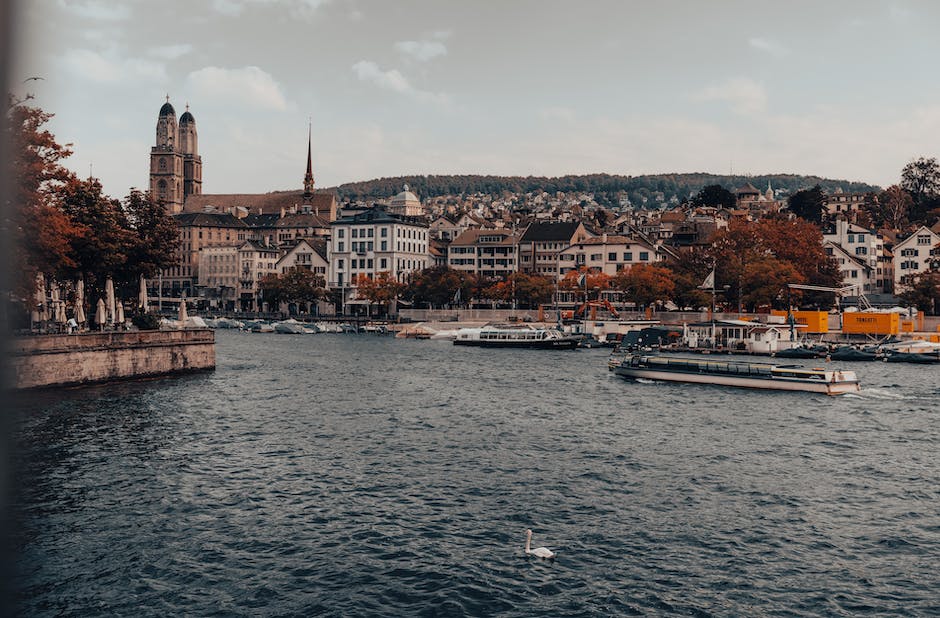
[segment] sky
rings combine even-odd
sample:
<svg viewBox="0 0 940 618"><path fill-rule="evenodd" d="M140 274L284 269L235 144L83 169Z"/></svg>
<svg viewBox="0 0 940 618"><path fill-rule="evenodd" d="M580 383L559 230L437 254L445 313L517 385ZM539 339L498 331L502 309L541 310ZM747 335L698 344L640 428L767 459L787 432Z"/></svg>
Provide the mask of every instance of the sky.
<svg viewBox="0 0 940 618"><path fill-rule="evenodd" d="M12 92L55 114L49 126L60 142L74 144L68 166L83 176L93 173L112 197L123 197L131 187L146 188L158 112L168 94L179 118L189 104L198 129L204 193L261 192L302 188L309 124L312 133L314 174L318 188L382 177L422 174L556 175L594 173L627 174L698 172L747 174L794 173L888 185L898 182L901 168L916 156L940 156L939 2L925 1L647 1L280 0L21 0Z"/></svg>

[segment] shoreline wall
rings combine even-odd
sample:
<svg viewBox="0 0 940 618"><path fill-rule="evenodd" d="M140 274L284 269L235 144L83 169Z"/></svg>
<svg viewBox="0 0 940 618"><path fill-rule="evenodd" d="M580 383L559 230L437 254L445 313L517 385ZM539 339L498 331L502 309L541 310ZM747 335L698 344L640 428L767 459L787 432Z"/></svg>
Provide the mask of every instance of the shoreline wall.
<svg viewBox="0 0 940 618"><path fill-rule="evenodd" d="M215 369L215 333L208 329L185 330L114 332L30 336L10 338L8 347L13 389L26 389L76 385Z"/></svg>

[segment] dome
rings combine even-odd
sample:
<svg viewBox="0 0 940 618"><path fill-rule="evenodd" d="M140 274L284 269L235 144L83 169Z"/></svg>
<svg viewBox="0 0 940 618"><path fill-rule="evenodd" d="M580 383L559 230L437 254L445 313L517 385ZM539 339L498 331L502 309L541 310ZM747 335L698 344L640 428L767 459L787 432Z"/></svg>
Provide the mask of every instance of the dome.
<svg viewBox="0 0 940 618"><path fill-rule="evenodd" d="M171 104L167 101L161 108L159 114L161 116L167 116L171 115L175 116L175 110Z"/></svg>
<svg viewBox="0 0 940 618"><path fill-rule="evenodd" d="M409 187L406 183L403 187L403 191L393 197L392 200L393 203L413 202L420 202L419 198L413 193L409 189Z"/></svg>
<svg viewBox="0 0 940 618"><path fill-rule="evenodd" d="M184 112L180 118L179 122L182 126L182 124L195 123L195 120L192 114L188 111Z"/></svg>
<svg viewBox="0 0 940 618"><path fill-rule="evenodd" d="M412 201L419 201L418 197L413 193L409 191L402 191L393 198L393 201L399 202Z"/></svg>

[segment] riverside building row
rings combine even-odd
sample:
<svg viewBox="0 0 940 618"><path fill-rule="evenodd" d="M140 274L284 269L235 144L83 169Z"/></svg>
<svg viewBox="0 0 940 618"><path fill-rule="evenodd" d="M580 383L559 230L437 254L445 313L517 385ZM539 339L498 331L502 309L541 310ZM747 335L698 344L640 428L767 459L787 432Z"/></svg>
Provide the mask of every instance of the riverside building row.
<svg viewBox="0 0 940 618"><path fill-rule="evenodd" d="M307 158L302 190L249 194L202 194L202 160L198 153L196 122L188 107L178 123L169 99L157 114L156 141L150 152L150 190L165 203L178 222L180 244L175 264L152 283L154 295L195 298L205 305L231 310L261 311L259 281L268 274L281 274L294 267L306 268L322 277L327 287L340 291L343 302L356 299L356 279L387 272L398 281L408 282L414 273L430 266L442 266L496 280L520 271L561 279L573 270L586 269L611 275L635 265L657 263L690 248L709 246L714 235L735 219L752 221L786 208L770 186L762 192L748 183L735 191L736 208L699 207L627 212L593 230L564 208L547 220L544 212L517 213L496 209L494 200L485 211L430 215L429 209L408 186L384 203L339 205L333 192L315 189L312 161L312 136L308 133ZM856 224L857 214L869 195L836 193L827 197L826 208L832 222L824 234L825 251L839 264L845 282L868 296L903 290L915 276L934 267L939 260L940 226L918 230L905 239L891 238Z"/></svg>

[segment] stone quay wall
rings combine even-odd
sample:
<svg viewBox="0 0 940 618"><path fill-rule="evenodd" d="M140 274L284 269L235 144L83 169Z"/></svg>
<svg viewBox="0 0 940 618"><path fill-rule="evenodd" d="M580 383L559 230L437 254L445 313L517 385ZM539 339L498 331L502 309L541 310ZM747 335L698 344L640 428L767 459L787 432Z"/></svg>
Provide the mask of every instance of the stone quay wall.
<svg viewBox="0 0 940 618"><path fill-rule="evenodd" d="M116 332L28 336L14 338L8 341L9 360L14 388L24 389L83 384L213 369L215 365L215 332L208 329L188 329L184 330Z"/></svg>

